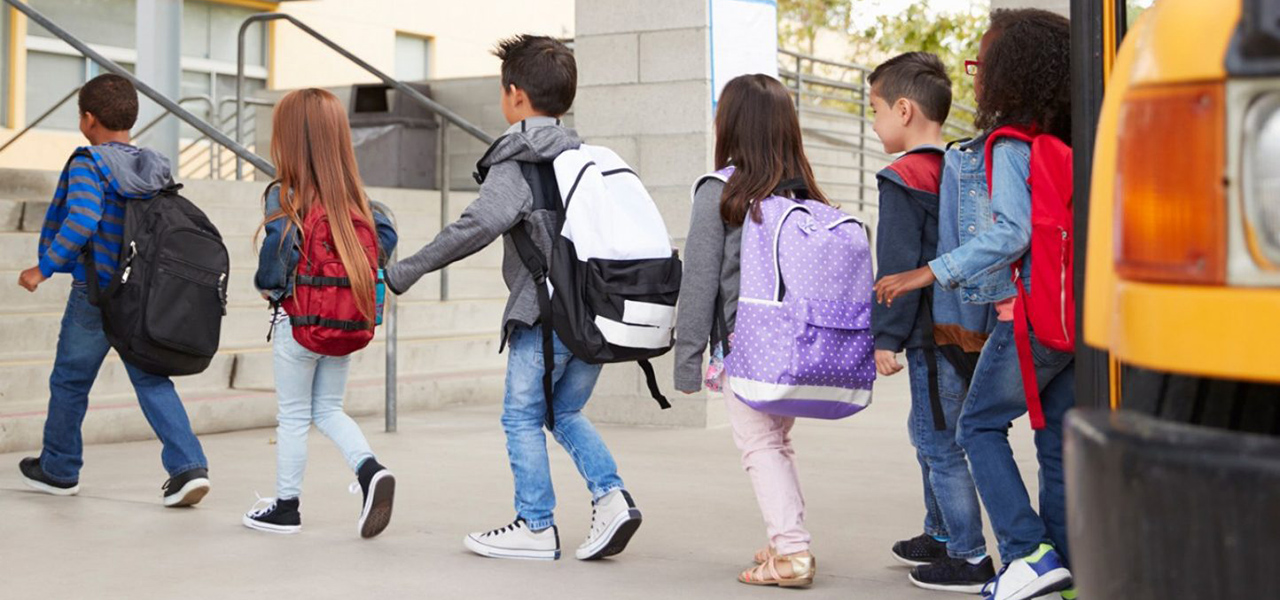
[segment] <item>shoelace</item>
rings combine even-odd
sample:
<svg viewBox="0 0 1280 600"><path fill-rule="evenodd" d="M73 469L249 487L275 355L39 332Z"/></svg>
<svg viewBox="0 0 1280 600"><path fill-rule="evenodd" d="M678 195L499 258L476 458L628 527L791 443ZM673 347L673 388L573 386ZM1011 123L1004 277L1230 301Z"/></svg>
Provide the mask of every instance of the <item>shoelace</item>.
<svg viewBox="0 0 1280 600"><path fill-rule="evenodd" d="M998 572L997 575L986 583L981 590L980 594L982 595L983 600L990 600L994 598L998 590L998 583L1000 579L1009 567L1009 565L1005 563Z"/></svg>
<svg viewBox="0 0 1280 600"><path fill-rule="evenodd" d="M489 531L481 537L486 537L498 535L505 533L509 531L514 531L518 529L522 526L523 521L517 519L517 520L501 528Z"/></svg>
<svg viewBox="0 0 1280 600"><path fill-rule="evenodd" d="M276 507L276 498L272 497L265 498L254 492L257 499L255 503L251 508L249 514L250 518L258 518L270 513ZM264 507L259 508L260 504Z"/></svg>

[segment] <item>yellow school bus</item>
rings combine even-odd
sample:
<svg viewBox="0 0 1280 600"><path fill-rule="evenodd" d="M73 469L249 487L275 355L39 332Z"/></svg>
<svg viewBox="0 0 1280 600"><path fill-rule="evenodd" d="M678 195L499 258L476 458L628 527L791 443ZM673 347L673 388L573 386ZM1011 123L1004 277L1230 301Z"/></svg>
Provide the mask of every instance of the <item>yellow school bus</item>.
<svg viewBox="0 0 1280 600"><path fill-rule="evenodd" d="M1280 415L1280 0L1156 0L1127 31L1123 0L1072 1L1077 291L1080 314L1077 356L1077 407L1068 422L1066 457L1072 566L1082 598L1114 600L1280 598Z"/></svg>

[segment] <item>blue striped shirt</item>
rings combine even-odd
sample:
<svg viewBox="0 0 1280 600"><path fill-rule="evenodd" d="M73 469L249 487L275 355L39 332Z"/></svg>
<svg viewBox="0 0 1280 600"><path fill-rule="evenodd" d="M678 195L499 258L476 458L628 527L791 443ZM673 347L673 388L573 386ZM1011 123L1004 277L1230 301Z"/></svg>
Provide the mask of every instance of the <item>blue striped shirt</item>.
<svg viewBox="0 0 1280 600"><path fill-rule="evenodd" d="M95 160L90 150L81 148L75 152L63 171L42 228L39 244L39 269L46 278L57 272L70 272L77 283L85 283L85 268L81 256L87 246L93 250L100 285L106 287L117 268L124 232L125 207L123 201L100 168L101 162Z"/></svg>

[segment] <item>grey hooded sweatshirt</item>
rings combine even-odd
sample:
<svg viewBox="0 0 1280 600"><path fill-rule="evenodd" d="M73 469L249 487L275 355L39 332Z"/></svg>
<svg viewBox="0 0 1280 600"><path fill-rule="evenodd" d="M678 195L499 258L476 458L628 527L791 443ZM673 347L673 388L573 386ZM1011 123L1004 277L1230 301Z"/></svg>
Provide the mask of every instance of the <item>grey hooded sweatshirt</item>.
<svg viewBox="0 0 1280 600"><path fill-rule="evenodd" d="M515 124L494 144L476 166L488 169L488 174L480 188L478 198L467 207L459 219L446 227L429 243L416 253L388 267L385 275L388 288L397 294L403 294L423 276L476 253L501 236L504 244L503 276L510 293L502 320L503 344L514 325L532 326L540 318L534 281L517 254L513 241L505 233L515 226L525 227L541 250L549 257L552 244L549 224L551 216L548 211L533 212L533 195L523 175L519 162L548 162L563 152L581 146L581 141L576 132L560 125L559 120L548 117L534 117Z"/></svg>

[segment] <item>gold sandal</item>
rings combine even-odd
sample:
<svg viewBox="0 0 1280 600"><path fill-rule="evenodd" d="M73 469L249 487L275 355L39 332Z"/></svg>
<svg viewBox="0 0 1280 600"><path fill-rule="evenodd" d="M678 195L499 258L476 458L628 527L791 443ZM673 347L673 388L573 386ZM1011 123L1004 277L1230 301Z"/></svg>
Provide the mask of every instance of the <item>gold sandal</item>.
<svg viewBox="0 0 1280 600"><path fill-rule="evenodd" d="M759 550L754 556L754 563L759 566L769 560L769 558L776 556L776 552L772 546L767 546Z"/></svg>
<svg viewBox="0 0 1280 600"><path fill-rule="evenodd" d="M739 581L748 585L790 587L804 587L812 584L816 573L816 560L808 551L784 556L774 555L761 564L742 572L739 576ZM778 571L777 563L781 561L787 562L791 568L791 577L782 577Z"/></svg>

